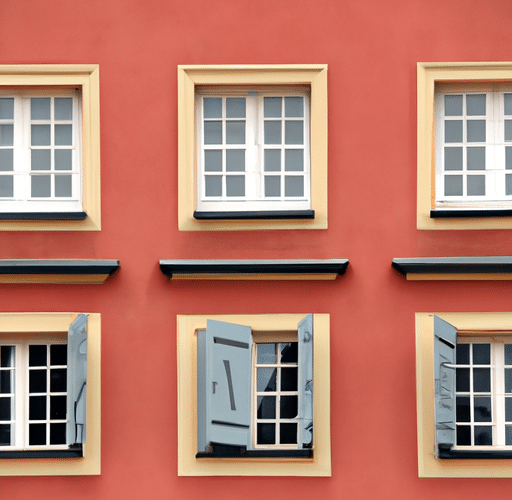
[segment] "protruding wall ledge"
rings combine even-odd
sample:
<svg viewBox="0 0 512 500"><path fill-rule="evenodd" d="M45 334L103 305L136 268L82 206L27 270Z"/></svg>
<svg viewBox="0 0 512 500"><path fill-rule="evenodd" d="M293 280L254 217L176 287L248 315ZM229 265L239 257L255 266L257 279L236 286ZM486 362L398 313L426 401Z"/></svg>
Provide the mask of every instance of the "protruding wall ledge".
<svg viewBox="0 0 512 500"><path fill-rule="evenodd" d="M317 260L286 259L282 260L160 260L160 268L164 275L171 279L216 280L333 280L344 274L349 263L349 259L333 259Z"/></svg>
<svg viewBox="0 0 512 500"><path fill-rule="evenodd" d="M512 280L512 257L508 256L500 256L498 257L443 257L421 258L394 258L392 261L392 267L400 274L408 280Z"/></svg>
<svg viewBox="0 0 512 500"><path fill-rule="evenodd" d="M120 268L120 260L80 259L76 260L62 259L2 259L0 263L0 284L82 284L99 284L104 283L106 279L114 275Z"/></svg>

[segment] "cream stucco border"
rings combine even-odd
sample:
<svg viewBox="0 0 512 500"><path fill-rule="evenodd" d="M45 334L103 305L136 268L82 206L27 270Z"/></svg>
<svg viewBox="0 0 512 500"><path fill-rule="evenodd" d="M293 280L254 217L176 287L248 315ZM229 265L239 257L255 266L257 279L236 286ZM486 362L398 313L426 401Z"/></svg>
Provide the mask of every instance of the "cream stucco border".
<svg viewBox="0 0 512 500"><path fill-rule="evenodd" d="M512 459L435 459L435 427L434 404L433 317L436 315L456 327L459 334L486 336L491 335L510 334L512 330L512 313L416 313L416 363L417 409L418 461L419 477L512 477Z"/></svg>
<svg viewBox="0 0 512 500"><path fill-rule="evenodd" d="M197 378L196 331L206 328L206 319L212 319L241 324L249 326L255 331L289 332L297 329L297 324L307 314L270 314L266 315L177 315L178 418L178 476L331 476L330 424L330 330L328 314L314 314L314 429L314 459L196 459L197 441Z"/></svg>
<svg viewBox="0 0 512 500"><path fill-rule="evenodd" d="M87 213L87 218L83 220L0 220L0 231L13 231L52 230L63 231L86 230L100 230L101 226L100 187L100 125L99 102L99 66L84 64L65 64L63 65L0 65L0 88L5 86L26 87L37 86L76 87L81 89L82 99L82 201L83 211Z"/></svg>
<svg viewBox="0 0 512 500"><path fill-rule="evenodd" d="M101 318L99 313L90 313L88 317L87 332L87 415L87 437L84 445L84 456L80 458L22 459L0 459L0 476L48 476L81 475L99 475L101 471L100 453L101 447ZM0 313L0 334L30 334L63 332L67 333L70 325L79 313Z"/></svg>
<svg viewBox="0 0 512 500"><path fill-rule="evenodd" d="M457 63L445 62L441 63L417 63L417 228L430 230L477 229L512 229L512 216L502 217L450 218L430 218L430 210L434 208L435 202L434 123L434 88L436 82L459 82L512 81L512 62L487 62Z"/></svg>
<svg viewBox="0 0 512 500"><path fill-rule="evenodd" d="M327 65L207 65L195 66L179 65L178 70L178 227L183 231L222 230L295 229L327 229ZM311 178L312 208L315 212L315 218L310 220L197 220L192 217L196 206L195 115L194 109L195 86L200 85L292 85L305 84L311 87L311 124L310 128L311 158Z"/></svg>

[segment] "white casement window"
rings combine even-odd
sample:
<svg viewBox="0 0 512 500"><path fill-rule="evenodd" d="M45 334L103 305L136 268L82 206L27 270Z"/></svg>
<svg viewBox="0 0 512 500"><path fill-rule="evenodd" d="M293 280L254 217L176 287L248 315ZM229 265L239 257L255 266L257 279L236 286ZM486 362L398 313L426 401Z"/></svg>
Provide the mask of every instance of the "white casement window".
<svg viewBox="0 0 512 500"><path fill-rule="evenodd" d="M435 105L436 181L435 186L436 208L441 209L466 209L495 210L512 208L512 86L501 84L478 84L459 86L452 84L436 84Z"/></svg>
<svg viewBox="0 0 512 500"><path fill-rule="evenodd" d="M456 441L454 449L467 450L475 449L512 450L512 337L488 338L469 338L459 337L457 341L456 359Z"/></svg>
<svg viewBox="0 0 512 500"><path fill-rule="evenodd" d="M198 188L197 212L291 212L311 209L309 116L310 112L309 92L301 88L274 89L269 88L253 89L211 89L199 87L196 92Z"/></svg>
<svg viewBox="0 0 512 500"><path fill-rule="evenodd" d="M80 93L76 90L62 88L49 91L35 90L15 90L3 89L0 94L0 213L57 213L82 211L81 134L82 111Z"/></svg>
<svg viewBox="0 0 512 500"><path fill-rule="evenodd" d="M11 339L2 338L0 348L0 451L7 449L25 450L30 449L66 449L67 401L67 344L65 336L39 336L35 338L24 338L22 342L15 338Z"/></svg>

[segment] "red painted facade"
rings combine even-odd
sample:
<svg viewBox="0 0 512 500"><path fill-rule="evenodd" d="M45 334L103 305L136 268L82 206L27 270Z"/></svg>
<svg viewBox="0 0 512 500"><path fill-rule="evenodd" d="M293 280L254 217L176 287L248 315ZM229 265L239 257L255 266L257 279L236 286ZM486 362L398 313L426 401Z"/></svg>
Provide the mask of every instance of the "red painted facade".
<svg viewBox="0 0 512 500"><path fill-rule="evenodd" d="M102 228L100 232L3 232L0 236L0 258L59 258L120 259L121 271L103 285L0 285L1 312L66 311L100 312L102 316L102 472L100 476L37 478L0 478L1 498L92 499L244 498L405 499L507 497L510 480L418 479L417 461L414 314L421 311L512 311L511 282L408 282L391 269L392 257L512 255L512 231L420 231L416 229L416 62L421 61L510 61L512 4L506 0L492 0L485 4L473 0L303 1L192 0L187 2L152 0L90 0L86 2L3 0L0 5L0 51L2 64L94 63L100 66ZM331 321L331 412L332 478L190 478L177 476L176 321L177 314L280 313L329 313ZM329 64L329 198L327 230L179 232L177 225L177 64L293 64L320 63ZM350 258L347 274L333 282L289 281L169 282L159 270L158 259L228 259L331 258Z"/></svg>

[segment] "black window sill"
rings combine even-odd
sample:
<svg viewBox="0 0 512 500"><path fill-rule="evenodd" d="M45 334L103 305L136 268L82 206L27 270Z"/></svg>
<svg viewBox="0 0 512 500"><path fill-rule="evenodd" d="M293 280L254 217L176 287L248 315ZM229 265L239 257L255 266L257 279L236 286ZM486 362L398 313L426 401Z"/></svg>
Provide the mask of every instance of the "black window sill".
<svg viewBox="0 0 512 500"><path fill-rule="evenodd" d="M471 450L471 451L444 449L438 449L438 458L443 459L512 459L512 451L505 451L499 450L493 451L489 450L483 451Z"/></svg>
<svg viewBox="0 0 512 500"><path fill-rule="evenodd" d="M83 449L82 445L75 445L67 449L57 450L22 450L0 451L0 459L8 459L31 458L72 458L83 457Z"/></svg>
<svg viewBox="0 0 512 500"><path fill-rule="evenodd" d="M269 449L263 450L248 450L244 447L229 446L223 445L217 445L213 444L211 452L199 452L196 454L196 458L313 458L313 448L299 449L277 449L273 450Z"/></svg>
<svg viewBox="0 0 512 500"><path fill-rule="evenodd" d="M194 211L194 218L198 220L235 220L280 219L314 219L314 210L301 210L293 211L288 211Z"/></svg>
<svg viewBox="0 0 512 500"><path fill-rule="evenodd" d="M0 220L84 220L88 217L86 212L4 212L0 214Z"/></svg>
<svg viewBox="0 0 512 500"><path fill-rule="evenodd" d="M507 217L512 216L512 209L505 209L503 210L434 210L430 211L430 218L474 218L497 217Z"/></svg>

